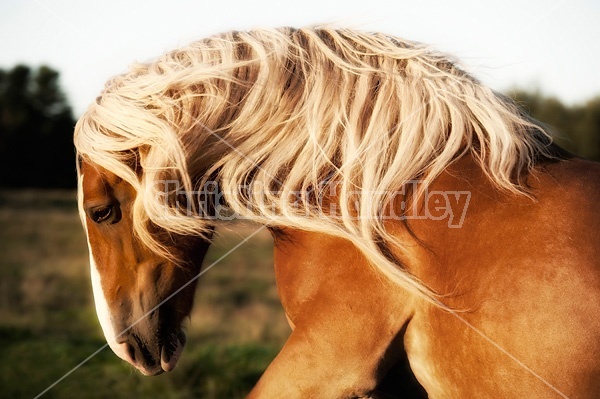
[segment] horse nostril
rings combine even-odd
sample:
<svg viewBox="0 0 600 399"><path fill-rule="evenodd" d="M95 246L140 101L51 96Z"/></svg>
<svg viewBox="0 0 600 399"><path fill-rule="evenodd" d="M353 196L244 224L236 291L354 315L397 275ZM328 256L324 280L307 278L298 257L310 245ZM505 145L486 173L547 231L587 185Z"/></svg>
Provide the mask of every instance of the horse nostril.
<svg viewBox="0 0 600 399"><path fill-rule="evenodd" d="M127 343L126 344L126 350L129 357L132 363L134 364L136 363L136 359L135 350L133 346L131 344Z"/></svg>

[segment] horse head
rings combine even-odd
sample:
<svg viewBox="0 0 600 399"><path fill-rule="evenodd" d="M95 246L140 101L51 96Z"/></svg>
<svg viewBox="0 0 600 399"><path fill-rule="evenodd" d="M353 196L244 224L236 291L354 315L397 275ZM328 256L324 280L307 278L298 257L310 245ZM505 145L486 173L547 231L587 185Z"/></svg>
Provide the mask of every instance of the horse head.
<svg viewBox="0 0 600 399"><path fill-rule="evenodd" d="M133 186L126 181L100 166L84 161L80 166L79 192L80 214L87 236L90 253L91 274L95 304L99 320L108 344L117 355L134 366L145 375L154 375L174 369L186 340L182 327L183 320L189 316L193 303L196 278L210 243L205 238L170 234L156 227L150 230L174 258L162 256L149 248L135 234L133 223L133 204L137 194Z"/></svg>

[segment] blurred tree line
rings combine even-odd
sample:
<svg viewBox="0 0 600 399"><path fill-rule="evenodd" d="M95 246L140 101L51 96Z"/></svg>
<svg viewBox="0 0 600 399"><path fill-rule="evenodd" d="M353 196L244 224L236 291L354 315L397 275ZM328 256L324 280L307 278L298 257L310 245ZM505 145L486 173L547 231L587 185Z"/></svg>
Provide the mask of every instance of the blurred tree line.
<svg viewBox="0 0 600 399"><path fill-rule="evenodd" d="M567 106L555 97L546 97L538 91L513 90L509 95L529 114L542 123L547 130L552 134L557 144L572 153L581 157L593 160L600 161L600 95L582 104Z"/></svg>
<svg viewBox="0 0 600 399"><path fill-rule="evenodd" d="M72 135L75 122L71 108L59 84L59 73L46 65L35 69L23 65L19 65L7 71L0 69L0 187L72 188L76 186L74 149L72 142ZM567 106L556 98L545 96L538 91L513 90L509 95L522 107L537 120L542 121L551 132L560 146L577 155L590 159L600 161L600 96L579 105Z"/></svg>
<svg viewBox="0 0 600 399"><path fill-rule="evenodd" d="M44 66L34 69L21 64L9 70L0 70L0 187L73 188L76 182L74 147L72 141L72 135L75 122L71 109L59 84L59 73L51 68Z"/></svg>

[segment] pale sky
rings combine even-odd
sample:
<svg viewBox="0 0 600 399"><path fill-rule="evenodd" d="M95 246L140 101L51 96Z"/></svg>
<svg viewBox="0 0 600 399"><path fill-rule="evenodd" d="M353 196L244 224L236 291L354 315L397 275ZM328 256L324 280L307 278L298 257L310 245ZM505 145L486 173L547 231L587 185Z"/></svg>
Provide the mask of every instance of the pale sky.
<svg viewBox="0 0 600 399"><path fill-rule="evenodd" d="M302 26L333 22L336 26L383 32L411 40L428 43L459 58L467 69L496 90L505 90L511 87L540 88L545 94L554 95L570 105L600 95L600 0L509 0L492 2L480 0L416 1L354 0L340 1L310 0L278 1L197 1L113 0L93 1L41 0L0 0L0 68L9 68L20 62L34 66L46 64L61 72L61 82L78 117L98 94L109 77L124 71L134 61L147 61L171 49L212 34L234 29L239 30L257 27Z"/></svg>

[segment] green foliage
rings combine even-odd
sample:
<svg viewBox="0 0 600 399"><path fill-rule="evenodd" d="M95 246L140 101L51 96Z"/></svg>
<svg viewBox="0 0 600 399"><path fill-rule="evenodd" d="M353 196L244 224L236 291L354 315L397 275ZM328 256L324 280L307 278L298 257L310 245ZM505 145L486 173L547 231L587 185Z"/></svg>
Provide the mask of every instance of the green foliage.
<svg viewBox="0 0 600 399"><path fill-rule="evenodd" d="M547 129L553 136L557 144L574 154L585 158L600 161L600 96L579 105L567 106L554 97L546 97L538 91L530 92L516 89L509 94L524 110L534 118L542 122Z"/></svg>
<svg viewBox="0 0 600 399"><path fill-rule="evenodd" d="M8 71L0 71L0 187L73 187L75 183L75 162L72 135L75 122L65 96L59 85L59 73L45 65L33 70L29 66L19 65Z"/></svg>

